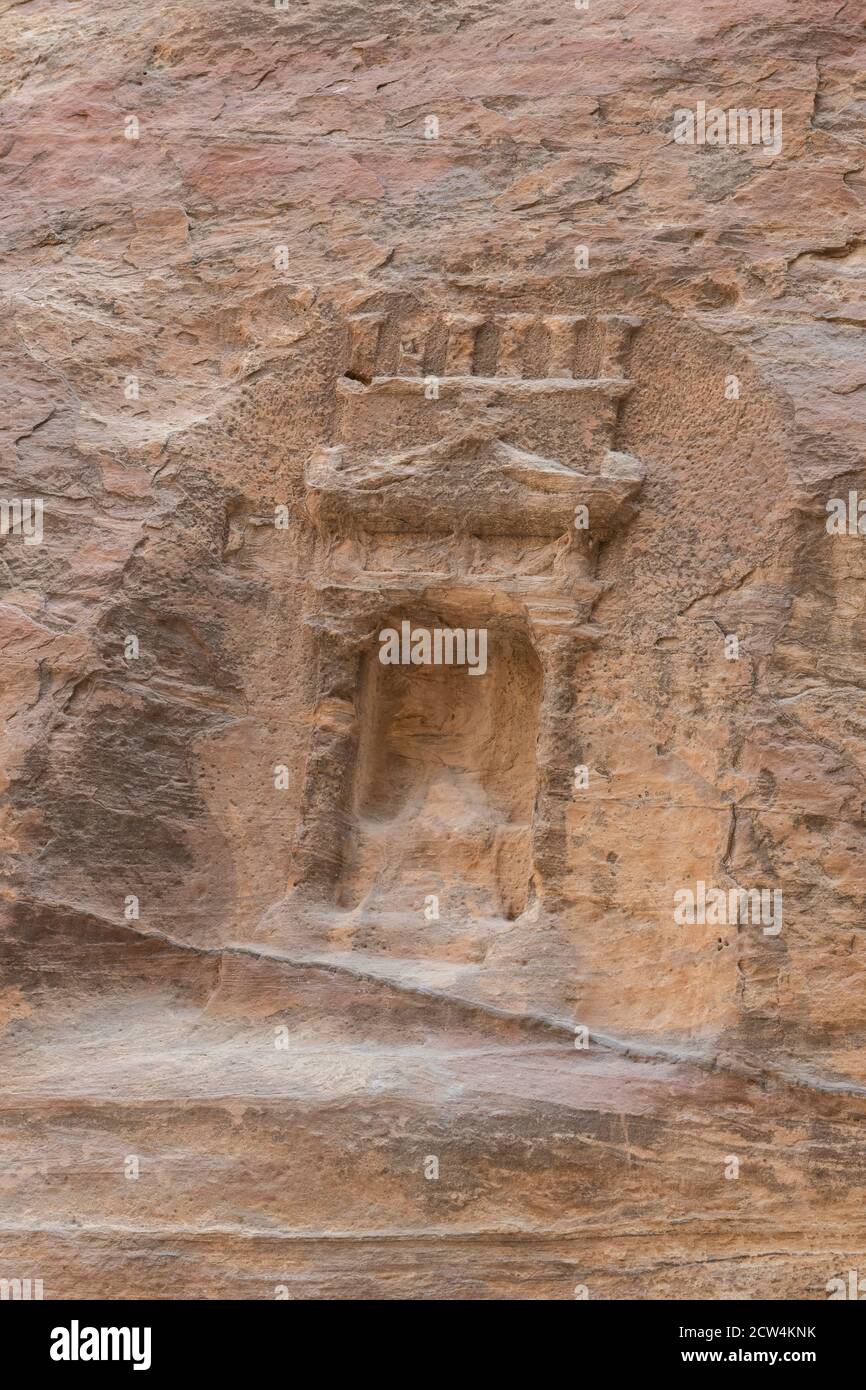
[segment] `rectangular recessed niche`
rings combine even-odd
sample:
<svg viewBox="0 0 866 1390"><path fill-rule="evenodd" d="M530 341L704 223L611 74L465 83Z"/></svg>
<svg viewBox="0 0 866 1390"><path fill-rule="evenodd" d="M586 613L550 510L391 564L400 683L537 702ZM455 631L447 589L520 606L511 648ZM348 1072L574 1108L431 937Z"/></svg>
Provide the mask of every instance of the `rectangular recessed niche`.
<svg viewBox="0 0 866 1390"><path fill-rule="evenodd" d="M511 628L487 626L487 672L474 676L465 665L382 665L377 644L362 657L356 705L360 738L350 798L349 828L337 901L345 908L363 907L378 916L416 912L428 894L437 894L441 916L451 919L458 912L513 919L526 908L532 873L532 822L536 793L537 749L543 671L527 634ZM412 628L454 628L454 615L412 613ZM484 626L479 614L463 615L461 626ZM382 625L400 630L401 614Z"/></svg>

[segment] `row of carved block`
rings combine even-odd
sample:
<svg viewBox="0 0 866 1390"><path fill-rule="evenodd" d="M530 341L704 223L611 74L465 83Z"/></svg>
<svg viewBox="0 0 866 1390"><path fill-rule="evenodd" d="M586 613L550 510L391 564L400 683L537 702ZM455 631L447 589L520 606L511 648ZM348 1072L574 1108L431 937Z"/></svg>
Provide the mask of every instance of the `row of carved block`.
<svg viewBox="0 0 866 1390"><path fill-rule="evenodd" d="M418 347L416 338L401 341L386 353L384 344L391 325L388 313L372 312L355 315L348 320L349 333L347 375L366 382L378 375L416 375L437 370L432 364L434 355L440 357L439 375L460 376L476 375L479 341L488 330L495 332L495 366L481 374L489 376L523 377L530 336L537 341L539 330L543 336L545 366L541 376L568 379L573 376L579 331L589 322L586 315L517 313L495 316L465 313L448 313L424 329L422 347ZM631 315L613 314L596 318L601 342L596 376L624 377L626 355L630 339L640 320ZM429 346L434 341L442 346L436 355Z"/></svg>

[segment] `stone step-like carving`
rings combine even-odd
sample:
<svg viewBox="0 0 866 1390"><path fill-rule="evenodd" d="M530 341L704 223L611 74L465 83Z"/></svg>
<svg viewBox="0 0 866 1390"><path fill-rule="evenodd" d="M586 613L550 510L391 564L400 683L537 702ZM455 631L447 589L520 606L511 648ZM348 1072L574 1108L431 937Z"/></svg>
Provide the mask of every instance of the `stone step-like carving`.
<svg viewBox="0 0 866 1390"><path fill-rule="evenodd" d="M633 334L640 325L641 320L635 315L612 314L601 316L599 321L603 329L602 346L601 375L615 377L625 374L627 355Z"/></svg>
<svg viewBox="0 0 866 1390"><path fill-rule="evenodd" d="M445 376L460 376L471 375L473 371L477 335L485 321L482 315L472 314L457 313L446 316L447 340Z"/></svg>
<svg viewBox="0 0 866 1390"><path fill-rule="evenodd" d="M379 313L362 313L349 319L348 361L346 371L347 376L360 380L369 380L376 375L382 326L386 321L386 315Z"/></svg>
<svg viewBox="0 0 866 1390"><path fill-rule="evenodd" d="M576 338L578 327L586 323L586 316L573 314L559 314L545 317L543 321L548 338L547 376L556 379L566 379L574 376L574 361L576 349Z"/></svg>
<svg viewBox="0 0 866 1390"><path fill-rule="evenodd" d="M384 310L356 314L348 320L347 377L368 382L377 377L415 377L423 374L447 378L487 377L506 380L539 377L543 379L569 379L574 376L578 333L590 323L587 315L575 313L536 314L523 311L489 315L460 311L450 312L412 327L407 336L400 335L396 351L385 349L389 316ZM627 353L632 334L641 321L635 315L609 314L597 318L602 348L596 378L625 377ZM495 367L482 370L479 363L479 345L489 329L494 336ZM540 342L538 353L543 366L534 372L527 369L528 345L537 334ZM436 350L437 343L444 344L444 350Z"/></svg>

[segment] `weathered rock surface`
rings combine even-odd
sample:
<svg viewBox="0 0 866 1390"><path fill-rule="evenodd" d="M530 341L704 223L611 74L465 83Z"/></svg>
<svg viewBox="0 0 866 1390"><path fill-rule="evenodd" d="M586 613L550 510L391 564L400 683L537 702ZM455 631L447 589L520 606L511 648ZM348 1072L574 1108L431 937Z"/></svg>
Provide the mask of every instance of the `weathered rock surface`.
<svg viewBox="0 0 866 1390"><path fill-rule="evenodd" d="M3 535L0 613L4 731L0 1278L43 1278L45 1297L558 1298L825 1298L828 1280L866 1266L866 823L866 537L827 533L827 501L865 492L863 13L796 0L640 7L607 0L436 4L114 3L0 4L2 181L0 497L45 500L43 541ZM677 144L673 113L703 103L782 112L782 146ZM402 625L486 633L486 671L377 661L381 632ZM781 892L782 922L675 920L675 894L697 886Z"/></svg>

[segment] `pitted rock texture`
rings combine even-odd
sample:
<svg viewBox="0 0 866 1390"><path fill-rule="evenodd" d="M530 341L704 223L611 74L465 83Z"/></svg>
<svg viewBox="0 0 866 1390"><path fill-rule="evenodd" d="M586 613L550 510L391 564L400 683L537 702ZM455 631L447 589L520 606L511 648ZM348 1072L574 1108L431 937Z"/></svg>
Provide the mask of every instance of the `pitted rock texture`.
<svg viewBox="0 0 866 1390"><path fill-rule="evenodd" d="M827 501L865 493L863 32L858 6L775 1L638 7L617 1L351 4L0 2L2 235L0 498L44 501L43 540L0 537L4 731L0 1278L42 1278L46 1298L575 1298L817 1298L865 1258L866 961L865 536L827 532ZM677 144L674 112L698 104L782 112L782 147ZM381 632L484 630L487 668L381 663ZM676 921L675 894L698 885L782 892L781 931L753 921Z"/></svg>

